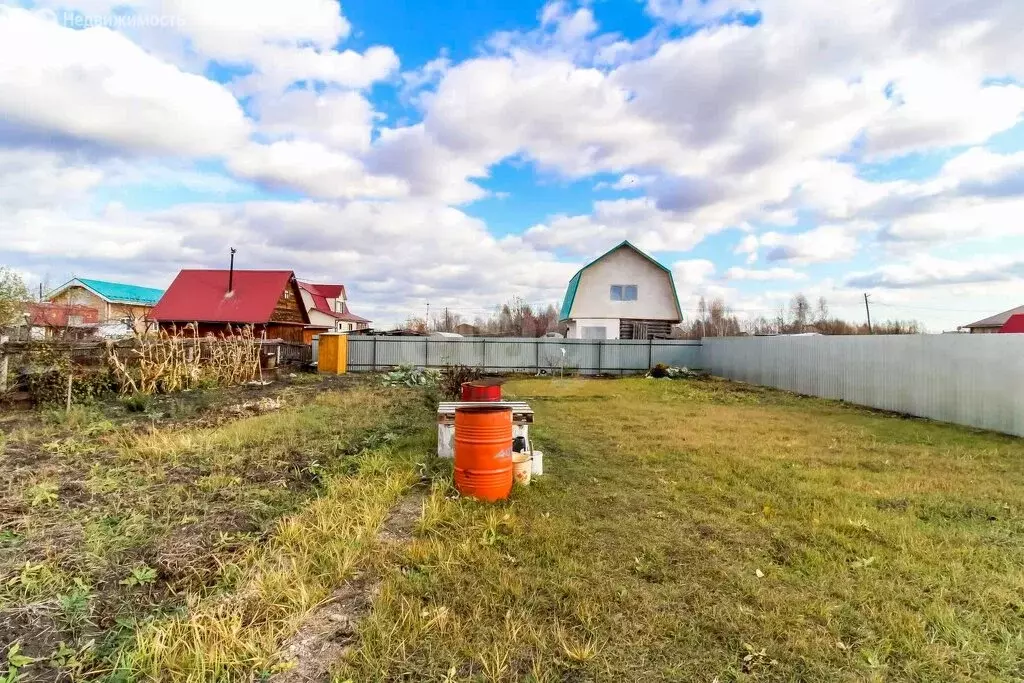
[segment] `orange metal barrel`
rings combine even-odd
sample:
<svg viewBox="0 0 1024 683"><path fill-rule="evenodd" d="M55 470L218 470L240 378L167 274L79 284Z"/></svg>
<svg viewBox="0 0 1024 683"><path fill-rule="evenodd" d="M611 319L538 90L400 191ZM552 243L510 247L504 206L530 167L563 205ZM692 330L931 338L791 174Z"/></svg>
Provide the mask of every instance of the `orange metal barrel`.
<svg viewBox="0 0 1024 683"><path fill-rule="evenodd" d="M461 494L487 501L503 500L509 496L513 482L512 442L513 438L512 406L495 405L489 406L457 407L455 413L454 475L456 487Z"/></svg>

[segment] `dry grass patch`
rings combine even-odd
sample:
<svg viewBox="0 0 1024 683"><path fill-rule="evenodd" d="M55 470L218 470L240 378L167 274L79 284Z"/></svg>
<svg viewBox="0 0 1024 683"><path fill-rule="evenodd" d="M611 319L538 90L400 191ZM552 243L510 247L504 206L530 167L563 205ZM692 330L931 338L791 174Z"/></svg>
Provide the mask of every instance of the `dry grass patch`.
<svg viewBox="0 0 1024 683"><path fill-rule="evenodd" d="M295 515L278 522L268 543L253 548L239 562L224 569L239 580L228 596L191 604L187 614L157 621L141 629L123 667L146 677L172 681L248 680L254 675L273 671L272 658L283 640L294 632L302 620L348 577L376 541L376 535L389 510L417 478L412 466L395 466L388 452L372 451L362 455L357 475L328 476L322 495Z"/></svg>
<svg viewBox="0 0 1024 683"><path fill-rule="evenodd" d="M126 422L106 418L108 407L77 408L68 415L54 412L45 420L19 415L0 422L5 444L0 459L0 678L6 653L17 643L21 654L36 661L19 668L20 680L134 680L156 662L185 679L199 680L194 671L248 671L259 663L293 614L301 614L362 551L361 538L415 468L408 460L380 449L424 425L422 397L408 392L356 386L341 391L309 392L293 402L286 392L280 409L261 415L219 418L213 423ZM246 594L231 601L221 597L238 589Z"/></svg>

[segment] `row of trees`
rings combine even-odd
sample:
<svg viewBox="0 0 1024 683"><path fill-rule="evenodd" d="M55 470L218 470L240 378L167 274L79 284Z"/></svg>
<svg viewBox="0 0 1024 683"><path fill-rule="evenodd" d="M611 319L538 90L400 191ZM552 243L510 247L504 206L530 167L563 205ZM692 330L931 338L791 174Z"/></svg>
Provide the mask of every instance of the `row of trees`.
<svg viewBox="0 0 1024 683"><path fill-rule="evenodd" d="M870 330L866 322L850 322L833 315L825 298L820 296L814 304L801 292L792 298L788 306L781 306L774 316L762 316L741 319L720 297L709 301L702 297L695 315L675 328L674 337L696 339L703 337L810 333L815 332L827 335L893 334L917 334L923 331L922 325L914 320L887 320L875 322ZM428 321L424 318L411 318L405 322L405 328L423 333L436 331L493 336L524 337L539 337L548 332L561 331L558 321L558 311L552 304L537 310L521 298L514 298L508 302L497 307L489 317L476 317L471 324L461 314L445 309L435 315Z"/></svg>
<svg viewBox="0 0 1024 683"><path fill-rule="evenodd" d="M812 333L830 335L895 334L917 334L923 331L921 324L913 320L887 320L876 322L869 328L866 322L860 323L849 322L831 314L826 298L820 296L814 305L801 292L792 298L788 307L782 306L773 317L762 316L741 320L720 297L707 302L702 296L695 317L678 327L681 338L698 339L702 337L733 336L746 334L759 335Z"/></svg>
<svg viewBox="0 0 1024 683"><path fill-rule="evenodd" d="M471 321L457 312L445 309L431 316L429 320L422 318L408 318L403 327L420 333L435 332L456 332L473 335L512 337L540 337L549 332L558 330L558 312L554 305L535 308L519 296L495 308L489 316L477 316Z"/></svg>

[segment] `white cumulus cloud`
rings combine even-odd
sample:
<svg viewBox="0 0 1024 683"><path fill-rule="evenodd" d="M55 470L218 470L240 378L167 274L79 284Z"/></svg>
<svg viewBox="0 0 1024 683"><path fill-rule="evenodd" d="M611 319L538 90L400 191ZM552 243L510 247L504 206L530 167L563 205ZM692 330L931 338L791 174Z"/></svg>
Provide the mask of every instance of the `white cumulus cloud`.
<svg viewBox="0 0 1024 683"><path fill-rule="evenodd" d="M31 11L0 6L0 119L21 129L7 134L23 141L34 136L62 135L74 141L126 149L130 151L203 156L222 153L245 140L251 127L236 99L223 86L152 57L121 34L101 27L74 31Z"/></svg>

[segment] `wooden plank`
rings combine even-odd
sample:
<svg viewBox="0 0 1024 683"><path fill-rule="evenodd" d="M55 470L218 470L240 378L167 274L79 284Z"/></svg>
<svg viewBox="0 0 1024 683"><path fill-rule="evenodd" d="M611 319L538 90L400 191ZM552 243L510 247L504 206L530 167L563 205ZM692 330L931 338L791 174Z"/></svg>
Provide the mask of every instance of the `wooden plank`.
<svg viewBox="0 0 1024 683"><path fill-rule="evenodd" d="M513 413L520 414L533 414L533 410L527 406L517 407L512 405L511 409ZM454 415L457 409L453 407L447 408L439 407L437 412L440 413L450 414Z"/></svg>
<svg viewBox="0 0 1024 683"><path fill-rule="evenodd" d="M526 402L504 402L443 402L439 403L437 412L438 424L454 424L456 409L460 407L491 406L499 405L505 407L511 408L514 425L528 425L534 423L534 412Z"/></svg>
<svg viewBox="0 0 1024 683"><path fill-rule="evenodd" d="M525 402L512 401L490 402L472 402L450 401L439 402L438 407L451 408L471 406L502 406L521 407L529 409L529 404Z"/></svg>

